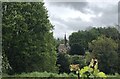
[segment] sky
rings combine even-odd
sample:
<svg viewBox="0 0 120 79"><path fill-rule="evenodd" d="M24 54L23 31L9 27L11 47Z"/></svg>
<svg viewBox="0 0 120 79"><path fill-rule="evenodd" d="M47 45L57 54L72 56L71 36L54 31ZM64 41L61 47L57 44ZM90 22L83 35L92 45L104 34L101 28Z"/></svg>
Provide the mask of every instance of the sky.
<svg viewBox="0 0 120 79"><path fill-rule="evenodd" d="M50 21L54 27L53 34L55 38L64 38L65 33L66 34L68 38L71 33L76 32L79 30L83 30L90 29L92 27L103 27L112 26L118 24L118 2L119 0L88 0L83 0L85 1L79 0L55 0L44 0L46 8L47 8Z"/></svg>

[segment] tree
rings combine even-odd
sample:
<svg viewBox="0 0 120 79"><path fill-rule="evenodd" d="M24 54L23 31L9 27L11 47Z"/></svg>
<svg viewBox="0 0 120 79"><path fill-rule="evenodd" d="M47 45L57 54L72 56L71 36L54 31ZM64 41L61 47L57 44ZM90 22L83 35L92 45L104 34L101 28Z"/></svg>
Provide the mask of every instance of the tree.
<svg viewBox="0 0 120 79"><path fill-rule="evenodd" d="M101 35L105 35L106 37L110 38L110 37L115 40L118 40L119 32L115 27L109 27L105 28L106 27L102 28L97 28L97 29Z"/></svg>
<svg viewBox="0 0 120 79"><path fill-rule="evenodd" d="M55 45L53 37L53 33L49 31L52 31L53 27L48 18L47 10L46 9L43 2L31 2L33 3L27 2L13 2L9 3L5 2L2 4L3 10L2 25L3 29L2 34L3 38L2 43L3 41L3 51L5 54L8 60L10 65L12 68L13 73L29 72L36 71L52 71L54 72L56 68L56 63L57 57L56 59Z"/></svg>
<svg viewBox="0 0 120 79"><path fill-rule="evenodd" d="M65 73L63 72L69 73L70 71L69 67L71 62L71 58L70 55L69 55L65 53L61 54L60 52L58 55L57 65L59 65L59 73Z"/></svg>
<svg viewBox="0 0 120 79"><path fill-rule="evenodd" d="M92 28L92 29L84 31L73 32L72 35L69 36L69 43L71 47L73 44L78 44L83 48L85 48L85 50L88 50L88 42L90 42L95 39L101 34L98 33L100 32L95 29L97 28Z"/></svg>
<svg viewBox="0 0 120 79"><path fill-rule="evenodd" d="M119 63L120 59L120 34L119 34L118 47L118 72L120 75L120 61Z"/></svg>
<svg viewBox="0 0 120 79"><path fill-rule="evenodd" d="M97 58L99 63L99 69L104 72L108 74L112 73L112 74L116 72L117 72L117 65L118 61L117 63L118 58L117 49L117 47L118 49L117 44L113 39L109 38L106 37L102 35L103 36L98 37L98 39L94 40L90 43L89 44L89 48L93 51L91 52L92 56Z"/></svg>
<svg viewBox="0 0 120 79"><path fill-rule="evenodd" d="M85 55L85 49L81 46L78 44L73 44L71 47L69 54L72 55Z"/></svg>
<svg viewBox="0 0 120 79"><path fill-rule="evenodd" d="M81 47L86 49L87 47L87 43L86 39L87 35L86 33L88 32L85 31L80 31L76 32L73 32L72 35L69 36L69 43L71 47L73 44L79 44Z"/></svg>

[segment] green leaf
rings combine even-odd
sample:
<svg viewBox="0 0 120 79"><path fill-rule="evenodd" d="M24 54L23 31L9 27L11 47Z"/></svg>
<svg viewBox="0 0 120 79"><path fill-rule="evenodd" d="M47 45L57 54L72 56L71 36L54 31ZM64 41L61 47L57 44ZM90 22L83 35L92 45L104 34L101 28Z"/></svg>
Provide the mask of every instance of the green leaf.
<svg viewBox="0 0 120 79"><path fill-rule="evenodd" d="M104 78L108 77L104 74L106 73L100 72L97 74L97 77L106 77Z"/></svg>

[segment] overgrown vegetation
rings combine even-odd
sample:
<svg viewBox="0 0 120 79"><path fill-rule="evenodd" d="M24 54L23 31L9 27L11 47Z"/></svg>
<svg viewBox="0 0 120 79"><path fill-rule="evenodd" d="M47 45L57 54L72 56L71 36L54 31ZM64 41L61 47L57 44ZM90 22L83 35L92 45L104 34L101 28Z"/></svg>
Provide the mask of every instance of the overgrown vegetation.
<svg viewBox="0 0 120 79"><path fill-rule="evenodd" d="M58 57L57 63L59 67L59 73L65 73L63 72L70 73L70 69L69 68L70 64L79 64L81 69L83 67L86 65L86 60L83 56L77 55L71 55L64 53L66 54L59 54Z"/></svg>

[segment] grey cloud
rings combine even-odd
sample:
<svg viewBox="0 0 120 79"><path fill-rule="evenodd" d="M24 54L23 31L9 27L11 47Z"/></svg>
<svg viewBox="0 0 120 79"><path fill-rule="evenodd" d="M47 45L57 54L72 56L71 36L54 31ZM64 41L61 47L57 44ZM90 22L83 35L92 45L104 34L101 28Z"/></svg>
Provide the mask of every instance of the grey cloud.
<svg viewBox="0 0 120 79"><path fill-rule="evenodd" d="M86 12L84 8L87 7L88 3L89 2L49 2L50 5L56 6L60 6L69 7L73 9L78 10L82 12Z"/></svg>
<svg viewBox="0 0 120 79"><path fill-rule="evenodd" d="M66 25L66 26L68 30L75 30L73 31L80 30L84 30L89 26L101 26L105 25L103 26L107 25L105 26L117 24L118 20L117 22L117 6L113 6L113 7L106 9L102 8L104 9L98 8L97 7L95 8L99 10L98 14L99 13L101 12L104 14L100 17L96 17L91 19L93 21L91 22L85 22L80 19L82 18L70 19L68 20L70 21L64 21L63 19L55 17L52 17L53 22L54 21L57 21L65 25ZM91 9L92 11L92 8ZM96 13L97 15L97 12Z"/></svg>
<svg viewBox="0 0 120 79"><path fill-rule="evenodd" d="M120 1L118 4L118 23L120 26Z"/></svg>
<svg viewBox="0 0 120 79"><path fill-rule="evenodd" d="M94 24L99 25L111 25L118 24L118 6L116 5L112 5L109 7L110 6L106 7L108 8L98 9L98 11L103 13L103 15L101 17L95 18L92 19L94 23ZM96 11L96 10L95 9L95 11ZM96 13L97 15L97 12Z"/></svg>
<svg viewBox="0 0 120 79"><path fill-rule="evenodd" d="M81 30L85 30L88 26L92 25L91 24L81 20L81 18L75 18L77 19L72 19L66 22L63 22L68 26L67 29L76 31Z"/></svg>
<svg viewBox="0 0 120 79"><path fill-rule="evenodd" d="M118 13L118 8L117 10L118 6L116 5L114 5L110 4L110 5L104 8L102 7L103 8L96 6L97 7L92 7L91 10L93 10L96 14L102 12L106 14L114 14ZM100 5L99 2L98 4ZM105 2L104 4L106 4Z"/></svg>
<svg viewBox="0 0 120 79"><path fill-rule="evenodd" d="M69 21L66 21L60 18L57 18L57 17L52 17L51 19L52 19L52 21L57 22L61 24L61 26L59 25L59 27L63 28L64 29L72 31L85 30L88 26L93 25L91 23L88 23L81 20L81 18L70 19ZM58 27L58 26L55 26ZM57 25L58 25L58 24ZM64 25L64 26L63 25Z"/></svg>
<svg viewBox="0 0 120 79"><path fill-rule="evenodd" d="M59 27L60 28L63 28L61 29L60 30L63 30L63 32L61 31L60 32L58 31L59 32L58 35L60 35L59 33L61 32L62 34L66 31L73 31L84 30L90 26L103 26L103 25L105 26L117 24L119 20L119 24L120 22L120 4L119 2L119 6L110 4L108 6L104 7L105 6L101 7L100 7L96 5L94 7L94 4L90 6L91 5L88 5L93 3L83 2L54 2L49 4L51 5L49 6L64 6L64 8L63 9L67 7L67 6L81 12L85 13L92 14L87 11L84 9L88 9L92 11L94 15L95 15L98 17L91 18L91 22L86 22L81 20L81 18L70 19L67 21L66 21L59 17L55 16L51 16L51 21L53 22L57 22L57 24L55 24L55 27L56 33L58 29L59 31ZM100 13L102 13L102 16L100 17L97 16ZM101 3L97 3L95 4L102 5L102 3ZM106 4L105 2L104 4ZM56 9L55 11L57 11ZM57 29L56 28L57 26Z"/></svg>
<svg viewBox="0 0 120 79"><path fill-rule="evenodd" d="M85 9L87 9L91 10L93 13L93 14L97 15L96 14L103 12L101 13L105 14L103 13L108 14L110 15L111 13L111 15L118 14L118 10L117 7L119 6L115 5L110 5L105 8L104 7L94 6L94 3L93 6L88 5L91 3L87 2L50 2L50 5L59 6L64 6L66 9L66 5L67 6L71 8L79 11L83 13L90 13L91 14L90 12ZM96 2L96 4L100 5L105 4L106 4L106 2L102 3L103 2ZM103 5L103 6L104 6L105 5Z"/></svg>
<svg viewBox="0 0 120 79"><path fill-rule="evenodd" d="M120 1L118 4L118 24L119 24L117 28L118 28L118 29L120 33Z"/></svg>

